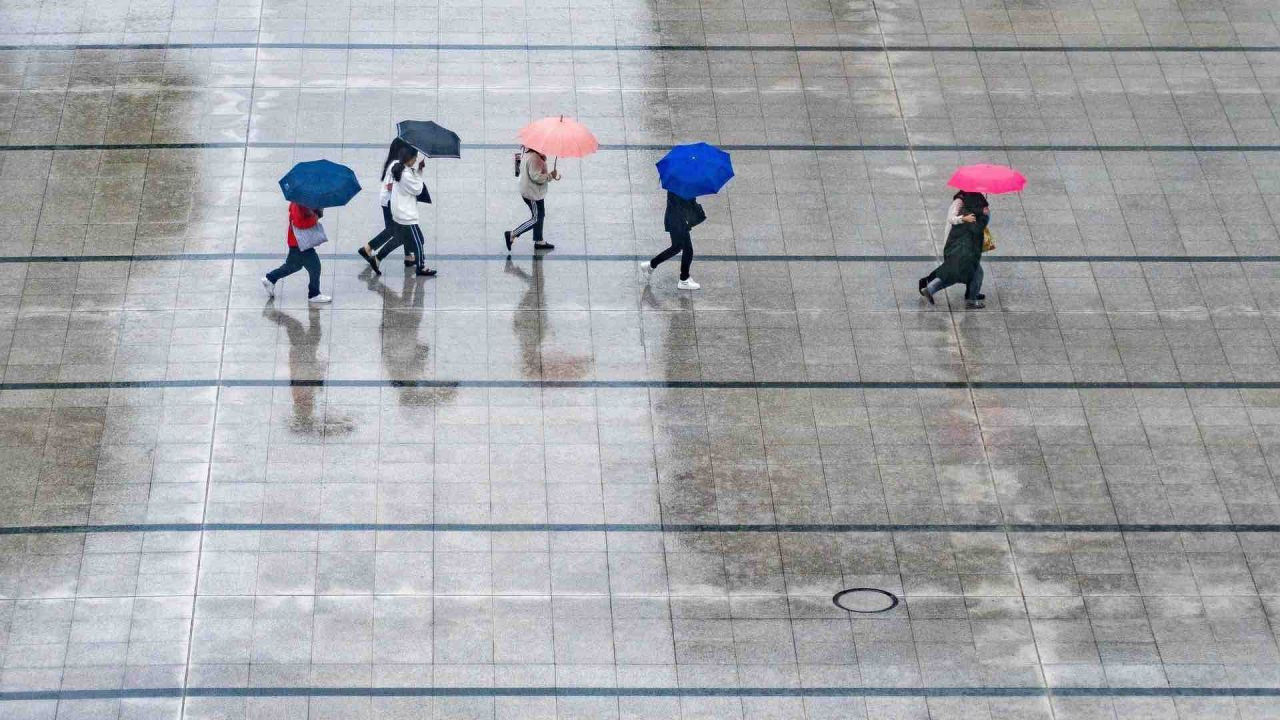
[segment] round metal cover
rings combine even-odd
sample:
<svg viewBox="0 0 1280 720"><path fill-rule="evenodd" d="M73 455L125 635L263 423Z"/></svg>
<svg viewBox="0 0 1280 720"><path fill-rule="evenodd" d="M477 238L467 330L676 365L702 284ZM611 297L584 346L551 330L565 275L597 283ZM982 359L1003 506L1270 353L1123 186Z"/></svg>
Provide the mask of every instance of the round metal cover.
<svg viewBox="0 0 1280 720"><path fill-rule="evenodd" d="M876 588L850 588L839 592L833 596L832 600L835 605L849 612L860 613L878 613L885 612L894 608L899 604L899 598L891 592Z"/></svg>

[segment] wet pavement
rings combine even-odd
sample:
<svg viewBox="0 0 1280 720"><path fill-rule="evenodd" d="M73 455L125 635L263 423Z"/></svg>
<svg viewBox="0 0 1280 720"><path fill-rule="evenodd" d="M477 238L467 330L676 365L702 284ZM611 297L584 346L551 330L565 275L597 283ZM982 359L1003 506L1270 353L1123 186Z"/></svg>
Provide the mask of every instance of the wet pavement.
<svg viewBox="0 0 1280 720"><path fill-rule="evenodd" d="M1280 19L1272 2L1144 3L402 3L157 2L5 3L0 9L0 714L9 719L695 718L1013 720L1267 718L1280 717L1280 123ZM295 162L324 157L350 165L372 189L396 120L432 118L462 135L463 159L431 161L422 224L437 279L406 276L394 255L377 278L353 252L382 222L372 190L328 214L322 285L333 305L308 307L304 274L286 278L269 302L257 280L284 257L285 207L275 181ZM966 312L958 287L930 307L915 292L942 247L950 171L968 162L1006 162L1028 175L1025 193L991 198L997 251L985 259L987 310ZM654 163L670 144L697 139L731 150L737 175L694 232L696 292L677 291L671 264L643 283L636 262L667 246ZM584 120L603 143L596 156L566 161L547 201L550 253L535 257L524 239L508 259L500 235L525 217L511 170L514 132L532 118L562 113Z"/></svg>

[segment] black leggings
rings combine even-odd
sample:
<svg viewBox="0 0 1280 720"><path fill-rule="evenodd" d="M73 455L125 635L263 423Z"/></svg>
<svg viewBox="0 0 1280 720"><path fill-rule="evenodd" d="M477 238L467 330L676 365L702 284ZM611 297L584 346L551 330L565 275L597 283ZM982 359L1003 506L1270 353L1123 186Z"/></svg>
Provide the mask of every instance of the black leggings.
<svg viewBox="0 0 1280 720"><path fill-rule="evenodd" d="M680 280L688 280L693 254L691 236L688 230L682 231L670 231L671 246L650 260L650 267L655 268L660 264L679 253L681 254Z"/></svg>

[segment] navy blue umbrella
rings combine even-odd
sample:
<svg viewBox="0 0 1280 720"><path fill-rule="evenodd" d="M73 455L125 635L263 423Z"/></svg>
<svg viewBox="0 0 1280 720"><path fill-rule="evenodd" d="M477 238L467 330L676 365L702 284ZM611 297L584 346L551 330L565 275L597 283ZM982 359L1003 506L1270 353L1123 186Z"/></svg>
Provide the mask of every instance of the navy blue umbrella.
<svg viewBox="0 0 1280 720"><path fill-rule="evenodd" d="M280 180L279 184L286 199L310 208L322 208L346 205L361 189L354 172L346 166L322 159L321 160L298 163Z"/></svg>
<svg viewBox="0 0 1280 720"><path fill-rule="evenodd" d="M705 142L675 146L656 164L662 187L683 198L692 200L699 196L716 194L734 175L730 155L724 151Z"/></svg>
<svg viewBox="0 0 1280 720"><path fill-rule="evenodd" d="M457 134L431 121L419 121L407 120L397 123L397 132L399 138L430 158L460 158L460 139Z"/></svg>

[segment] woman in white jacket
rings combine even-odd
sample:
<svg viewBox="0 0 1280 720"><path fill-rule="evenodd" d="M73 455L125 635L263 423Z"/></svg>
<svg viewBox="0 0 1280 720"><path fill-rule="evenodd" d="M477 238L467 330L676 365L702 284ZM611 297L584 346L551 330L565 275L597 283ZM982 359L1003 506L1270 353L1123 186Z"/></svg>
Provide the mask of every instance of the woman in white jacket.
<svg viewBox="0 0 1280 720"><path fill-rule="evenodd" d="M415 261L416 275L429 277L437 274L436 270L426 268L424 258L424 240L419 226L418 197L424 186L422 172L425 166L425 158L414 152L413 157L406 162L398 162L391 165L390 174L393 184L390 200L390 208L392 220L395 227L395 244L403 245L406 256L412 254Z"/></svg>
<svg viewBox="0 0 1280 720"><path fill-rule="evenodd" d="M379 186L379 201L385 228L356 252L368 263L375 273L381 275L380 262L386 258L395 247L395 226L392 220L390 209L390 199L393 186L393 180L390 175L391 166L396 162L411 162L416 155L416 150L399 138L395 138L392 142L381 170L381 182ZM406 255L405 266L416 265L415 259Z"/></svg>

